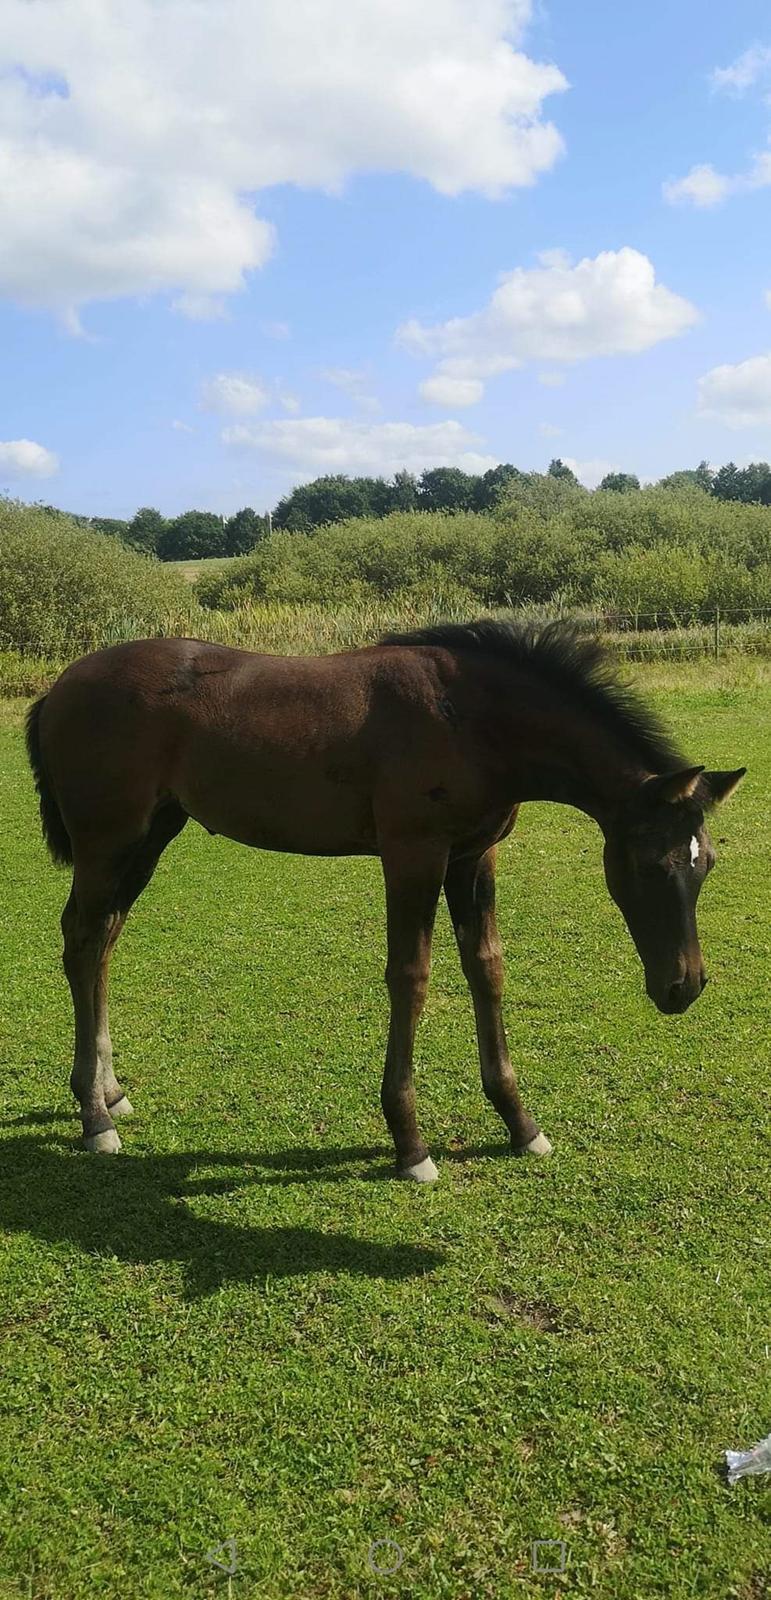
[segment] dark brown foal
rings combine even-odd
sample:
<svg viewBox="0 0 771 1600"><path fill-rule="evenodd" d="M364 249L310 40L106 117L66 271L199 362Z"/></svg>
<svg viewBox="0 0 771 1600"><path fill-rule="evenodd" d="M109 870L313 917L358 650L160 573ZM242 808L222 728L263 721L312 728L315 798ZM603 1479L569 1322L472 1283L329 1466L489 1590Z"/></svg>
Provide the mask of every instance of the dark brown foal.
<svg viewBox="0 0 771 1600"><path fill-rule="evenodd" d="M475 1012L484 1093L507 1125L513 1151L544 1155L552 1148L520 1101L501 1018L502 960L494 907L495 845L510 832L520 801L549 798L577 805L596 820L604 834L606 879L643 960L648 992L662 1011L681 1012L699 995L705 981L695 922L696 897L715 857L703 813L733 789L743 772L711 773L688 766L652 717L618 684L596 648L556 624L533 633L502 623L477 623L393 637L372 648L321 658L268 657L191 640L148 640L95 653L72 665L29 714L28 749L40 798L43 829L55 860L73 864L72 888L62 919L65 967L75 1011L74 1092L80 1103L85 1146L104 1153L121 1149L114 1121L132 1108L113 1070L107 996L109 961L131 906L149 881L162 851L189 819L253 847L321 855L366 854L381 857L387 898L387 985L392 1004L381 1099L402 1176L430 1182L437 1173L417 1126L412 1068L414 1036L428 985L432 933L437 903L444 887Z"/></svg>

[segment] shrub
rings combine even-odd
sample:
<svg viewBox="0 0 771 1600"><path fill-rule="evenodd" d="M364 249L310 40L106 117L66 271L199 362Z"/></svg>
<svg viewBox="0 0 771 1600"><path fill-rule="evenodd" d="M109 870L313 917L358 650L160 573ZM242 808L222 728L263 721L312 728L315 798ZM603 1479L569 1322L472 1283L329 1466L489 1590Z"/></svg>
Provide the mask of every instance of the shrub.
<svg viewBox="0 0 771 1600"><path fill-rule="evenodd" d="M130 637L153 635L182 628L195 609L188 587L175 574L117 542L114 538L77 526L64 517L52 518L43 511L10 501L0 501L0 650L16 650L63 659Z"/></svg>
<svg viewBox="0 0 771 1600"><path fill-rule="evenodd" d="M771 514L762 508L720 504L695 490L679 496L660 491L586 493L552 477L546 485L514 486L507 504L493 513L395 513L383 519L361 518L324 527L304 536L280 531L262 541L252 555L199 578L197 594L205 606L230 610L256 600L279 604L334 605L428 594L465 595L469 611L479 607L609 605L618 611L671 617L704 616L718 605L728 610L768 605L771 564Z"/></svg>

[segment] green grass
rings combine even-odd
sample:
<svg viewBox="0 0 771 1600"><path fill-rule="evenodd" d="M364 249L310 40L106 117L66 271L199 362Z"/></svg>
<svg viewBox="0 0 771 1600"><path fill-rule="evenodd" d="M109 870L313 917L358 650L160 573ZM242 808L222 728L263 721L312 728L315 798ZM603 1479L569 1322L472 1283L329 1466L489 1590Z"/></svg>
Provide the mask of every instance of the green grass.
<svg viewBox="0 0 771 1600"><path fill-rule="evenodd" d="M178 574L190 584L196 583L199 577L204 574L208 575L227 570L231 562L238 558L224 557L194 558L176 561L171 561L164 564L166 568Z"/></svg>
<svg viewBox="0 0 771 1600"><path fill-rule="evenodd" d="M433 1190L395 1184L377 1098L385 1025L382 894L377 863L258 855L189 827L168 852L129 924L114 964L113 1019L119 1069L138 1110L115 1162L81 1154L68 1089L70 1014L59 962L58 917L67 882L45 860L21 744L21 702L0 716L0 949L3 967L0 1319L0 1595L3 1600L171 1600L228 1595L228 1579L206 1563L206 1551L234 1535L240 1564L231 1595L282 1600L347 1600L384 1595L477 1600L524 1596L761 1600L771 1573L770 1480L754 1478L729 1491L718 1471L723 1449L751 1444L771 1429L767 1056L769 1013L768 887L771 684L765 668L657 668L642 675L696 759L751 772L714 827L721 860L702 897L700 922L711 987L686 1018L660 1018L644 998L638 961L602 886L599 839L593 824L563 808L530 805L502 854L499 907L508 963L507 1024L528 1100L556 1147L548 1164L512 1162L478 1088L471 1015L444 914L439 919L431 994L417 1049L421 1119L442 1176ZM532 1574L531 1541L565 1540L566 1576ZM372 1540L396 1539L405 1557L395 1577L375 1577L366 1562Z"/></svg>

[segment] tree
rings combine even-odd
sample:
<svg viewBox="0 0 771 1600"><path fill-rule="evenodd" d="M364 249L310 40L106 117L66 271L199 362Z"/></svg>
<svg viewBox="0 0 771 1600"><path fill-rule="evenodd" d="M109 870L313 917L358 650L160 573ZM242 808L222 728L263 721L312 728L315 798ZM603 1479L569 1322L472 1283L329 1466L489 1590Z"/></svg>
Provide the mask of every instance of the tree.
<svg viewBox="0 0 771 1600"><path fill-rule="evenodd" d="M754 503L767 505L771 503L771 468L767 462L756 462L750 464L739 473L741 494L741 499L746 503Z"/></svg>
<svg viewBox="0 0 771 1600"><path fill-rule="evenodd" d="M395 474L391 488L391 509L402 511L414 511L418 505L418 485L415 476L407 470L403 470Z"/></svg>
<svg viewBox="0 0 771 1600"><path fill-rule="evenodd" d="M471 506L476 482L476 478L455 467L440 467L424 471L419 481L418 492L418 508L433 511L448 511L467 510Z"/></svg>
<svg viewBox="0 0 771 1600"><path fill-rule="evenodd" d="M738 501L748 504L771 504L771 466L765 462L754 462L743 468L738 468L732 461L723 466L715 473L711 483L711 492L717 499Z"/></svg>
<svg viewBox="0 0 771 1600"><path fill-rule="evenodd" d="M550 463L547 475L556 479L565 481L579 487L579 481L572 469L564 462L559 458L555 458Z"/></svg>
<svg viewBox="0 0 771 1600"><path fill-rule="evenodd" d="M167 521L156 508L144 507L138 510L128 526L126 537L129 544L146 553L157 553L161 539L167 529Z"/></svg>
<svg viewBox="0 0 771 1600"><path fill-rule="evenodd" d="M518 469L509 463L502 463L485 472L474 480L473 509L481 511L493 510L501 501L510 485L524 475Z"/></svg>
<svg viewBox="0 0 771 1600"><path fill-rule="evenodd" d="M367 500L368 514L377 517L383 517L389 514L395 509L394 486L381 477L376 479L364 479L352 480L359 484Z"/></svg>
<svg viewBox="0 0 771 1600"><path fill-rule="evenodd" d="M307 532L316 527L354 517L367 515L370 511L374 486L383 480L352 478L339 474L324 476L297 487L280 501L273 514L274 527L297 532Z"/></svg>
<svg viewBox="0 0 771 1600"><path fill-rule="evenodd" d="M713 474L711 469L706 461L702 461L696 469L686 469L677 471L664 477L658 481L657 487L674 491L691 490L695 489L708 493L712 491Z"/></svg>
<svg viewBox="0 0 771 1600"><path fill-rule="evenodd" d="M88 525L96 531L101 532L125 542L129 542L129 523L121 519L94 517L89 520Z"/></svg>
<svg viewBox="0 0 771 1600"><path fill-rule="evenodd" d="M226 535L222 517L210 512L192 510L182 514L168 523L158 541L157 552L162 560L204 559L225 554Z"/></svg>
<svg viewBox="0 0 771 1600"><path fill-rule="evenodd" d="M244 554L252 550L258 541L267 534L267 523L265 518L261 517L250 507L244 507L227 520L225 526L225 555L232 556Z"/></svg>
<svg viewBox="0 0 771 1600"><path fill-rule="evenodd" d="M741 499L740 471L732 461L720 468L712 480L711 491L714 497L723 500L736 500Z"/></svg>
<svg viewBox="0 0 771 1600"><path fill-rule="evenodd" d="M634 474L619 472L609 472L602 480L599 485L599 490L607 490L620 493L626 493L640 490L640 479Z"/></svg>

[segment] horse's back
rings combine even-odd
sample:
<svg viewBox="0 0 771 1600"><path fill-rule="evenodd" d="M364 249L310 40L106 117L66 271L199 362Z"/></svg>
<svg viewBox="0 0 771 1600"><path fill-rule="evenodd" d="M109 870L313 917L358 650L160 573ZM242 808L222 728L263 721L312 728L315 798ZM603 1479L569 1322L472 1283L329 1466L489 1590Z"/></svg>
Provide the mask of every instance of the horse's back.
<svg viewBox="0 0 771 1600"><path fill-rule="evenodd" d="M161 639L130 642L92 653L70 666L48 693L40 720L45 760L70 831L92 838L107 817L128 837L143 829L159 803L169 796L211 831L264 847L320 853L352 853L376 849L373 797L384 772L404 763L406 741L425 749L431 717L431 691L422 681L420 663L401 652L370 649L319 657L266 655L190 639Z"/></svg>

